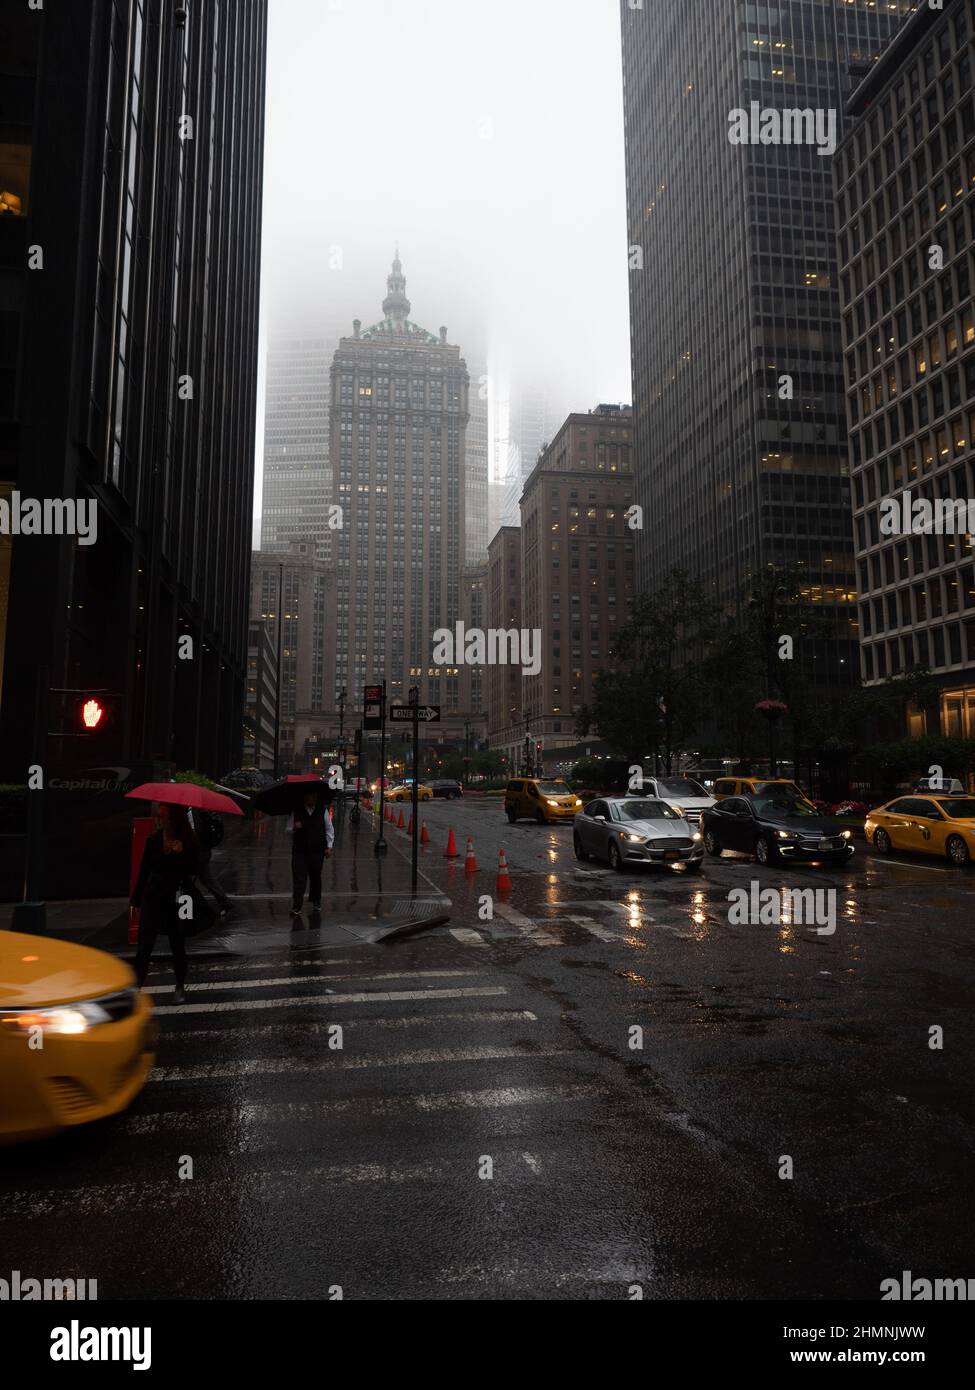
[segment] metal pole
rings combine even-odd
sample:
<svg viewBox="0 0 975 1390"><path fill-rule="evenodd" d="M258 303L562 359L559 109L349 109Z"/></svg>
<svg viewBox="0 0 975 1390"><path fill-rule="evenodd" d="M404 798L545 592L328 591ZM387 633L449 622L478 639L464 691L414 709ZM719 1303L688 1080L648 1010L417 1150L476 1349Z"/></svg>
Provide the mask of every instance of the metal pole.
<svg viewBox="0 0 975 1390"><path fill-rule="evenodd" d="M274 779L278 780L279 772L281 708L282 675L283 597L283 562L279 566L279 583L277 613L277 672L275 718L274 757Z"/></svg>
<svg viewBox="0 0 975 1390"><path fill-rule="evenodd" d="M344 792L345 778L345 759L344 755L345 751L344 738L344 716L347 693L343 687L339 697L339 713L340 719L339 742L339 764L341 776L341 784Z"/></svg>
<svg viewBox="0 0 975 1390"><path fill-rule="evenodd" d="M382 855L389 851L384 836L385 781L386 741L386 683L384 679L381 685L381 734L379 779L380 793L379 818L379 837L375 845L375 854Z"/></svg>
<svg viewBox="0 0 975 1390"><path fill-rule="evenodd" d="M417 895L418 877L418 840L419 798L418 794L419 778L419 686L411 688L413 752L412 817L411 891L414 899Z"/></svg>

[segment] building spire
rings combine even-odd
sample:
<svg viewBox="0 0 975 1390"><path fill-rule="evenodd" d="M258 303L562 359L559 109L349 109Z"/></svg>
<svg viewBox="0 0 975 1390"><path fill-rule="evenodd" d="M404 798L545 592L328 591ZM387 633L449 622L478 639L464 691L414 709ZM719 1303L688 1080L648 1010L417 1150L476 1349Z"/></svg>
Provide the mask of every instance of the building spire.
<svg viewBox="0 0 975 1390"><path fill-rule="evenodd" d="M397 245L392 268L392 272L387 279L387 295L383 302L383 312L393 331L405 332L411 308L410 302L406 295L406 280L402 272L402 266Z"/></svg>

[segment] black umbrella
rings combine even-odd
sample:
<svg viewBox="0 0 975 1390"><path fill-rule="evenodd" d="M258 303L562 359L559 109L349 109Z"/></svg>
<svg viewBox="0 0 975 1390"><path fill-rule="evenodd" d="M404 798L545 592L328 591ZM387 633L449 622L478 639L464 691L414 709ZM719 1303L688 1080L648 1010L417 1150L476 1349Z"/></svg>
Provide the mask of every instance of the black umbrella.
<svg viewBox="0 0 975 1390"><path fill-rule="evenodd" d="M256 809L270 815L288 815L295 811L301 803L306 792L311 785L317 789L318 799L328 805L334 798L335 792L318 775L306 774L286 777L259 792L253 797L252 806Z"/></svg>

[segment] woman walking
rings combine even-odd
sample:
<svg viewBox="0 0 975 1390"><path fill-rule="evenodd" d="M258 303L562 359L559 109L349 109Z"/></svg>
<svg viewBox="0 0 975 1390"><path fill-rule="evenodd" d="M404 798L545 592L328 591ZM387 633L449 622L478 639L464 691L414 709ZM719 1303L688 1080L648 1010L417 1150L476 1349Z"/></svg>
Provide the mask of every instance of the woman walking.
<svg viewBox="0 0 975 1390"><path fill-rule="evenodd" d="M187 962L184 921L180 915L180 895L191 893L191 881L200 864L199 843L183 806L160 804L156 814L160 829L147 839L131 904L140 910L137 952L135 966L139 989L145 983L158 933L168 934L176 981L175 1004L184 1003Z"/></svg>

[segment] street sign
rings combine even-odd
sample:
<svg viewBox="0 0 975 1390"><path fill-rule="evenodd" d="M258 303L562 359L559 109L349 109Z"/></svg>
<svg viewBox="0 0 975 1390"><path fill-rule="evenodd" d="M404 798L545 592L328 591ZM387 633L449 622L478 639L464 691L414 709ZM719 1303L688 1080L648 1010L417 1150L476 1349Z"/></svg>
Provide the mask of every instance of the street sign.
<svg viewBox="0 0 975 1390"><path fill-rule="evenodd" d="M390 707L390 718L392 722L412 722L415 713L418 722L440 722L441 716L441 706L421 706L417 709L409 705L395 705Z"/></svg>
<svg viewBox="0 0 975 1390"><path fill-rule="evenodd" d="M367 685L364 691L364 710L363 729L368 730L378 730L382 728L383 690L382 685Z"/></svg>

